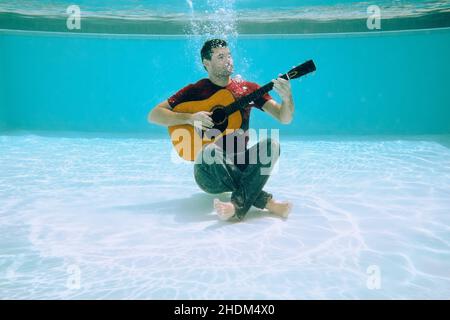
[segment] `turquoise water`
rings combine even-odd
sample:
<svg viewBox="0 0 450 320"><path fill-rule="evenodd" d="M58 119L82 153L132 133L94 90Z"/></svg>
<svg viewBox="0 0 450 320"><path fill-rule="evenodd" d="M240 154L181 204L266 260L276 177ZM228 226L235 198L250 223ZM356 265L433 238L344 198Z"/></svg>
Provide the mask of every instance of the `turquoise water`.
<svg viewBox="0 0 450 320"><path fill-rule="evenodd" d="M292 66L313 58L318 67L317 73L292 84L298 115L292 126L281 126L264 115L253 112L253 127L279 127L282 133L299 134L434 134L450 132L449 90L444 90L450 74L450 66L447 62L450 55L450 29L429 31L409 31L394 33L341 35L337 36L253 36L230 38L235 61L235 74L262 84L267 83L280 72L287 72ZM199 60L202 38L190 37L168 37L76 36L37 34L0 33L2 70L0 83L4 90L6 125L12 129L105 131L116 132L164 133L164 129L148 125L145 118L148 110L183 86L206 76Z"/></svg>
<svg viewBox="0 0 450 320"><path fill-rule="evenodd" d="M75 3L67 0L29 0L25 1L3 0L0 4L0 29L53 31L68 32L65 22L68 15L66 10L69 5L78 5L83 19L83 26L81 30L75 30L76 33L152 34L197 34L201 35L213 33L225 34L294 34L358 32L366 32L367 12L369 5L377 5L383 20L383 30L401 30L450 27L450 0L378 0L375 4L363 1L339 0L328 1L324 0L284 0L275 2L252 0L187 0L183 1L165 0L144 0L138 1L128 0L114 1L114 3L97 0L82 0Z"/></svg>
<svg viewBox="0 0 450 320"><path fill-rule="evenodd" d="M78 1L86 15L86 25L79 31L64 30L66 1L1 1L0 9L0 298L22 299L151 298L155 299L200 298L220 299L423 298L450 298L450 135L450 92L447 88L450 75L450 26L445 24L449 1L384 1L379 3L386 16L381 30L371 31L364 26L366 3L311 1L277 1L277 5L247 1L185 1L183 6L171 1L119 1L107 7L98 1ZM307 59L315 59L317 73L291 83L296 107L294 121L288 126L280 125L264 113L252 112L251 127L280 129L281 159L266 188L278 198L292 201L295 209L285 221L253 208L243 223L218 222L212 208L213 196L201 192L193 180L192 164L175 162L165 128L146 123L148 110L183 86L206 76L198 57L203 40L216 34L228 38L235 62L235 75L263 84ZM215 26L207 19L222 17Z"/></svg>

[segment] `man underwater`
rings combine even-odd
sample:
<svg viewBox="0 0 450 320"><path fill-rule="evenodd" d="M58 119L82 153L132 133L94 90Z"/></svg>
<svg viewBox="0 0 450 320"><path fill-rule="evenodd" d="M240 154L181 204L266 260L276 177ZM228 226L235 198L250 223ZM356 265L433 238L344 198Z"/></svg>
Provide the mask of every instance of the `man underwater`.
<svg viewBox="0 0 450 320"><path fill-rule="evenodd" d="M227 141L217 141L204 146L199 159L212 155L216 161L212 163L205 161L196 161L194 165L194 173L195 181L202 190L208 193L216 194L224 192L231 192L231 198L229 202L224 202L214 199L214 208L221 220L228 220L234 218L242 220L252 205L261 209L265 209L278 216L286 218L291 210L292 204L287 201L276 201L271 194L263 190L271 171L279 156L280 150L279 142L269 138L261 140L251 148L247 148L250 111L253 106L266 112L283 124L289 124L293 119L294 105L290 82L280 77L272 80L274 89L282 99L282 104L278 103L267 93L246 106L241 112L242 116L241 130L237 130L231 135L226 135L219 139L227 139L244 138L244 148L229 147ZM201 57L204 68L208 73L208 77L200 80L194 84L189 84L153 108L148 115L149 122L167 126L187 124L207 130L214 126L211 116L212 112L202 111L194 113L184 113L171 111L174 107L183 102L204 100L210 97L219 90L226 89L230 91L236 99L245 96L258 89L259 85L255 83L237 79L230 79L233 72L233 60L226 41L219 39L213 39L205 42L201 50ZM264 150L270 161L261 161L260 156Z"/></svg>

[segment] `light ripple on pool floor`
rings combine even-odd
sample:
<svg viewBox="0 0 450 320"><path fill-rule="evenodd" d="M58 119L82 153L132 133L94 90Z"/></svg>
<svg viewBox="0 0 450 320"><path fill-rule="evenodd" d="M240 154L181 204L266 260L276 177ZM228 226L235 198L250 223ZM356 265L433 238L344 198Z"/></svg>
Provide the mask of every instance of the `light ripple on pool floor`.
<svg viewBox="0 0 450 320"><path fill-rule="evenodd" d="M170 162L170 144L165 140L43 137L32 135L0 136L0 298L114 298L193 299L252 298L273 299L318 298L450 298L450 174L450 148L431 140L284 140L279 166L265 188L278 198L291 200L295 206L290 218L284 221L254 208L243 223L219 222L212 213L212 195L203 194L193 180L191 165L178 165ZM380 289L370 290L367 285L370 276L367 271L371 265L380 269ZM80 289L72 289L66 285L73 275L73 266L80 271ZM220 199L227 199L230 194L221 194Z"/></svg>

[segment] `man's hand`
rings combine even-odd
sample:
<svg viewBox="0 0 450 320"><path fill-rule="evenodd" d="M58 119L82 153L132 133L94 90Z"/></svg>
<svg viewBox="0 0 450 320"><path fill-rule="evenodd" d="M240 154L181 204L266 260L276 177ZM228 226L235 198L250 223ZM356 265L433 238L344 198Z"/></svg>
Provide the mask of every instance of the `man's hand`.
<svg viewBox="0 0 450 320"><path fill-rule="evenodd" d="M191 115L189 123L190 124L197 127L198 127L204 130L208 130L214 126L214 124L211 118L212 112L202 111L192 114Z"/></svg>
<svg viewBox="0 0 450 320"><path fill-rule="evenodd" d="M282 99L282 103L278 104L277 102L272 99L268 100L263 106L263 110L268 112L282 123L284 124L288 124L292 121L293 117L294 109L294 103L291 88L290 81L280 77L271 81L274 83L274 89L279 95ZM278 75L281 76L281 74Z"/></svg>
<svg viewBox="0 0 450 320"><path fill-rule="evenodd" d="M290 82L283 78L279 77L276 79L271 80L274 84L274 89L279 95L282 99L282 100L287 102L292 101L292 94ZM281 74L278 75L281 76Z"/></svg>

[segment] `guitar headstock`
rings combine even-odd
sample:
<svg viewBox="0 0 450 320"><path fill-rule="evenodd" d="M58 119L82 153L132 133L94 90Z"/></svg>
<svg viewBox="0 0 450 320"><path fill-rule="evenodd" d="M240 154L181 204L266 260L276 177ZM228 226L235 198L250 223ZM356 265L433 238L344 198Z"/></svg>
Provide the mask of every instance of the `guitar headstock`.
<svg viewBox="0 0 450 320"><path fill-rule="evenodd" d="M291 69L290 71L283 75L281 77L287 80L291 79L295 79L315 71L316 67L313 61L314 60L309 60Z"/></svg>

